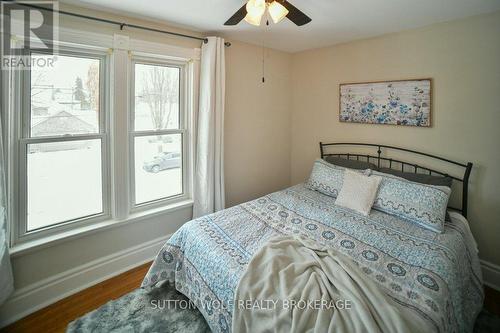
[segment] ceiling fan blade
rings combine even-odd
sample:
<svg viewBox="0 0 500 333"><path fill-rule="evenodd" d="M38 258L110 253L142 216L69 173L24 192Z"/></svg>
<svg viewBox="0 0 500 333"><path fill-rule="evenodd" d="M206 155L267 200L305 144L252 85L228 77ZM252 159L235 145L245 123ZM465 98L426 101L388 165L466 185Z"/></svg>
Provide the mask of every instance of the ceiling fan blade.
<svg viewBox="0 0 500 333"><path fill-rule="evenodd" d="M297 8L287 1L283 1L281 2L280 2L289 12L287 16L285 16L298 26L302 26L312 21L313 20Z"/></svg>
<svg viewBox="0 0 500 333"><path fill-rule="evenodd" d="M241 20L243 20L246 15L247 15L246 4L245 4L229 19L224 23L224 25L229 26L237 25Z"/></svg>

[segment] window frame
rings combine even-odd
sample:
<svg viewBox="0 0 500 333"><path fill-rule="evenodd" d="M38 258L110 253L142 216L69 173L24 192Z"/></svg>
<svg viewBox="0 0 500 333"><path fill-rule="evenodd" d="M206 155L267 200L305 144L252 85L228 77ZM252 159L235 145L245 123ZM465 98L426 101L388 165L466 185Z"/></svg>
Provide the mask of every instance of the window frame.
<svg viewBox="0 0 500 333"><path fill-rule="evenodd" d="M191 106L190 99L190 81L189 61L185 61L159 55L133 53L130 57L129 114L128 120L130 125L128 130L129 142L129 205L131 214L186 200L191 198L191 178L190 165L192 160L191 156L191 137L190 110ZM136 203L135 164L135 138L159 135L168 135L171 134L181 134L181 147L182 171L181 176L182 192L179 194L142 203ZM179 125L178 129L147 130L135 130L135 64L167 67L179 69Z"/></svg>
<svg viewBox="0 0 500 333"><path fill-rule="evenodd" d="M15 131L15 136L13 144L16 148L17 156L12 156L13 170L17 164L16 184L12 187L18 190L16 201L14 205L17 218L12 219L11 243L15 244L27 242L61 233L76 228L103 221L111 218L111 186L110 177L111 173L110 162L110 107L109 103L110 89L110 64L109 53L105 49L88 46L59 45L58 55L82 58L96 59L100 60L99 73L99 129L97 133L52 136L45 136L31 137L31 70L23 70L13 73L13 80L18 89L14 89L13 98L16 105L11 110L20 110L13 115L13 120ZM101 143L101 176L102 212L60 222L41 228L28 231L27 227L28 217L28 178L28 144L59 142L66 142L82 140L92 140L97 138ZM36 54L44 54L37 51Z"/></svg>
<svg viewBox="0 0 500 333"><path fill-rule="evenodd" d="M107 160L108 171L101 173L108 185L109 215L94 219L51 226L45 230L34 232L26 237L19 237L19 197L19 146L21 122L19 118L22 103L20 96L23 92L22 79L22 71L14 70L0 72L2 98L0 102L2 108L3 132L6 163L5 167L7 195L6 200L8 212L7 231L11 256L16 256L68 240L80 238L99 231L124 226L130 223L141 223L178 210L192 207L193 180L195 159L194 150L196 121L194 115L198 103L201 48L187 48L151 41L134 39L122 34L104 34L63 27L59 27L60 39L52 42L61 50L71 49L106 56L106 71L100 74L106 76L106 89L100 96L105 99L105 109L101 107L101 113L105 112L107 124L106 151L101 150ZM129 134L130 124L130 87L131 61L132 57L142 57L163 62L176 63L184 67L185 117L184 128L186 132L183 138L183 185L184 195L141 207L130 207L130 164L131 159ZM22 36L19 36L18 45L22 46ZM37 45L37 41L32 40L30 45ZM104 167L105 160L101 160Z"/></svg>

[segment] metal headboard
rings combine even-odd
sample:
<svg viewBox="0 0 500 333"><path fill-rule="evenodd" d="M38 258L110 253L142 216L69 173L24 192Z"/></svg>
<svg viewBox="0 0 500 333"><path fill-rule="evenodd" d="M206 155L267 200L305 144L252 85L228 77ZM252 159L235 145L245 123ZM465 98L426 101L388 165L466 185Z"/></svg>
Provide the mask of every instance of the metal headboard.
<svg viewBox="0 0 500 333"><path fill-rule="evenodd" d="M439 175L449 177L458 182L462 182L462 201L461 208L451 207L448 208L458 211L465 217L467 217L468 205L468 195L469 177L474 163L469 162L466 164L454 161L441 157L409 149L392 146L378 144L358 143L324 143L320 142L320 146L321 158L332 156L349 159L354 159L360 161L375 162L379 169L381 166L381 161L385 161L388 162L388 167L395 170L398 165L398 169L404 172L408 172L408 167L412 169L414 173L422 173L421 170L431 175ZM455 165L464 169L464 174L462 178L455 177L450 175L446 172L439 171L413 163L407 162L392 158L382 157L382 149L400 151L417 155L423 156ZM376 155L351 153L325 153L325 148L332 146L354 146L371 147L376 148Z"/></svg>

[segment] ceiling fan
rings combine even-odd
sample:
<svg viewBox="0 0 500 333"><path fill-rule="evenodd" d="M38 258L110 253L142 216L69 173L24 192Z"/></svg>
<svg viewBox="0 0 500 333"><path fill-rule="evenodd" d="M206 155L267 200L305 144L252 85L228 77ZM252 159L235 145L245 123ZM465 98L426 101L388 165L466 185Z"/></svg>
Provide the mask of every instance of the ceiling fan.
<svg viewBox="0 0 500 333"><path fill-rule="evenodd" d="M247 22L256 26L260 26L262 18L267 10L274 23L277 23L286 17L298 26L301 26L311 22L312 19L294 6L289 2L285 0L248 0L248 2L244 5L228 20L223 25L230 26L236 25L244 19Z"/></svg>

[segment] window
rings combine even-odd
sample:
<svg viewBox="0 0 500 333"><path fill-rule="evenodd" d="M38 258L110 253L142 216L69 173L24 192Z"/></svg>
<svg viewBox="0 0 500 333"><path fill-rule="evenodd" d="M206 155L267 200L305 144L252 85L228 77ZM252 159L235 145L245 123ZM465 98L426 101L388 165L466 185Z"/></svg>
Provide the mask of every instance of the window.
<svg viewBox="0 0 500 333"><path fill-rule="evenodd" d="M36 67L41 61L33 62L34 66L20 74L22 87L20 96L22 100L21 105L19 142L19 183L20 191L18 236L27 237L34 233L74 222L93 220L109 216L106 174L107 166L107 137L104 96L106 59L104 55L77 50L63 51L57 57L52 66ZM31 53L32 58L53 58L53 56L39 53Z"/></svg>
<svg viewBox="0 0 500 333"><path fill-rule="evenodd" d="M27 70L12 70L2 80L7 88L2 90L8 112L4 114L8 136L8 180L11 246L46 238L48 241L87 230L158 212L168 205L190 199L192 166L191 147L191 111L195 94L193 82L197 73L194 63L186 60L199 55L191 51L185 56L169 57L165 54L179 50L141 42L140 47L150 49L153 53L137 53L126 50L111 50L104 46L85 46L62 42L52 67L36 67L50 61L31 61L35 65ZM32 58L52 58L52 55L32 52Z"/></svg>
<svg viewBox="0 0 500 333"><path fill-rule="evenodd" d="M182 195L184 191L183 181L184 177L183 156L184 136L186 132L184 111L186 107L183 97L184 68L173 63L144 61L136 58L133 62L133 98L131 120L133 130L131 134L133 163L132 184L132 203L134 207L146 205Z"/></svg>

